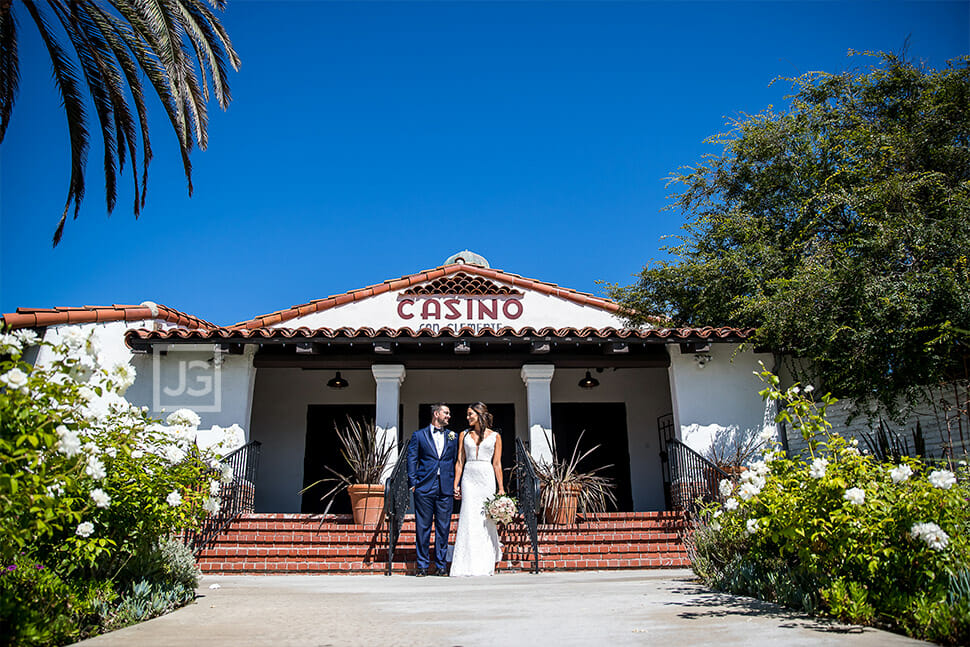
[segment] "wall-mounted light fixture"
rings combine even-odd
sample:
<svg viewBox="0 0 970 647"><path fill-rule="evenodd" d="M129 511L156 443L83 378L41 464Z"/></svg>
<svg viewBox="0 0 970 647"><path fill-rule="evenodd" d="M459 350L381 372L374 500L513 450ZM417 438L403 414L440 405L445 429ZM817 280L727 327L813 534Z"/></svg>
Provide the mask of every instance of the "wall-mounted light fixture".
<svg viewBox="0 0 970 647"><path fill-rule="evenodd" d="M327 382L327 387L335 389L343 389L348 387L349 383L346 379L342 378L340 373L341 372L337 371L335 377Z"/></svg>
<svg viewBox="0 0 970 647"><path fill-rule="evenodd" d="M595 388L599 385L599 381L595 378L592 377L589 370L587 370L584 378L578 382L578 386L583 389L589 390Z"/></svg>
<svg viewBox="0 0 970 647"><path fill-rule="evenodd" d="M703 369L706 365L712 361L712 355L705 353L699 353L693 355L695 361L698 367L699 368Z"/></svg>
<svg viewBox="0 0 970 647"><path fill-rule="evenodd" d="M454 354L469 354L471 350L469 342L465 340L460 340L455 342L454 347Z"/></svg>

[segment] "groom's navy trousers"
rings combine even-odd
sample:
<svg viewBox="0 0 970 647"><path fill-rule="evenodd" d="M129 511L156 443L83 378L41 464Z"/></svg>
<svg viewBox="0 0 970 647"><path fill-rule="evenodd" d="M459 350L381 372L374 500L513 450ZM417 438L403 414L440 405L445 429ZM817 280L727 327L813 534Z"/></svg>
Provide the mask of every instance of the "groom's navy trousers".
<svg viewBox="0 0 970 647"><path fill-rule="evenodd" d="M414 488L414 503L416 534L417 569L427 569L430 564L430 537L432 526L435 531L435 548L434 561L439 570L444 571L447 567L447 553L449 532L454 505L454 469L457 458L457 438L448 440L449 430L444 430L445 438L443 449L439 457L430 426L414 432L407 447L407 461L409 485Z"/></svg>

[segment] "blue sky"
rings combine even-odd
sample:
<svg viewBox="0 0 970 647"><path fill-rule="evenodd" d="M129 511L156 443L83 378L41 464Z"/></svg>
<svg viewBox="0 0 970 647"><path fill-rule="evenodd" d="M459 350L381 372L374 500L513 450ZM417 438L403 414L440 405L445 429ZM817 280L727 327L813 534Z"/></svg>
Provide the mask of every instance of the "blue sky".
<svg viewBox="0 0 970 647"><path fill-rule="evenodd" d="M193 153L195 194L188 198L174 139L158 108L154 109L148 203L139 221L131 215L131 178L123 177L117 209L106 217L100 145L93 143L87 170L88 192L78 220L68 222L61 245L52 250L50 241L66 196L70 160L66 124L37 35L20 15L21 91L0 155L0 313L16 308L137 303L150 299L222 325L436 266L465 247L484 255L495 268L602 295L598 281L627 283L646 262L661 255L662 236L678 233L685 215L667 209L667 176L717 150L702 140L725 129L727 118L773 106L783 110L790 86L771 79L819 70L837 72L866 64L866 58L846 56L848 49L899 51L909 37L909 54L933 67L970 52L970 2L360 2L266 2L230 0L223 21L243 62L231 78L233 101L227 113L210 106L209 149Z"/></svg>

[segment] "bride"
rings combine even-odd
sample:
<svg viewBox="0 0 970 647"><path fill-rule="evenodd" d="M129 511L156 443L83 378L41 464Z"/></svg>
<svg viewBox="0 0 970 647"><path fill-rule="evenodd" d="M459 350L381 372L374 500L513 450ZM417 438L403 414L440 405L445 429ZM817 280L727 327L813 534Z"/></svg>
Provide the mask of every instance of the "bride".
<svg viewBox="0 0 970 647"><path fill-rule="evenodd" d="M450 575L455 576L493 575L496 561L501 560L501 547L495 522L487 519L483 511L484 501L496 493L505 495L501 462L502 448L501 436L491 428L492 418L485 404L478 402L469 406L467 412L469 428L460 434L458 459L455 468L455 498L462 501Z"/></svg>

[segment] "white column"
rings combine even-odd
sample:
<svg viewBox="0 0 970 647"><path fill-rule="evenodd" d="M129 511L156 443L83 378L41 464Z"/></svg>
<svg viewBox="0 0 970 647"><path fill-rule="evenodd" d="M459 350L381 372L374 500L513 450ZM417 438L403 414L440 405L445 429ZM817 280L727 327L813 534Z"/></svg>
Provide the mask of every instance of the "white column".
<svg viewBox="0 0 970 647"><path fill-rule="evenodd" d="M383 437L384 447L391 447L390 457L382 481L389 477L398 459L399 454L397 444L399 418L400 387L405 377L405 367L401 365L372 365L372 373L376 382L376 408L375 423L379 439Z"/></svg>
<svg viewBox="0 0 970 647"><path fill-rule="evenodd" d="M530 364L522 366L521 375L527 389L528 418L529 430L529 451L535 460L541 462L551 462L552 454L547 437L552 438L551 419L551 383L555 370L555 365L541 365Z"/></svg>

